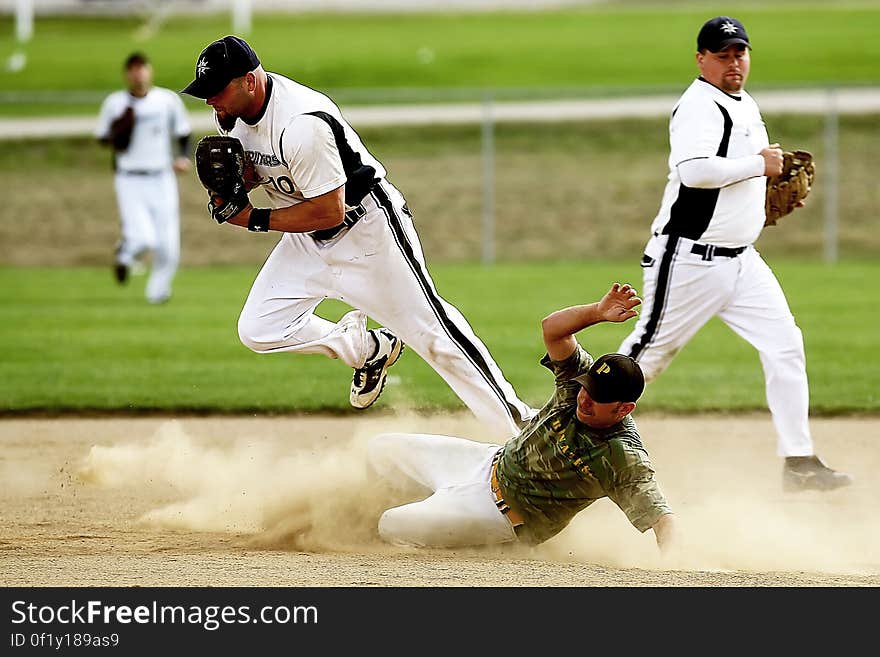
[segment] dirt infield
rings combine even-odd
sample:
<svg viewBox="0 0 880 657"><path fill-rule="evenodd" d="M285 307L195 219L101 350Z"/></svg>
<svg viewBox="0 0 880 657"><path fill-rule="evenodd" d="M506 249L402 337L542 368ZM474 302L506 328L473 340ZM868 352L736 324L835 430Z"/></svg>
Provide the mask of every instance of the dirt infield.
<svg viewBox="0 0 880 657"><path fill-rule="evenodd" d="M65 419L9 419L0 421L0 525L0 586L876 586L880 585L880 418L817 419L811 423L819 452L830 464L855 474L855 486L831 493L783 493L770 416L688 418L653 416L636 417L664 489L683 527L683 554L670 561L659 558L651 531L640 535L607 499L582 512L563 533L538 548L423 551L388 547L375 536L376 517L389 500L366 480L362 448L370 435L389 430L430 432L481 439L478 425L468 416L396 417L372 412L356 417Z"/></svg>

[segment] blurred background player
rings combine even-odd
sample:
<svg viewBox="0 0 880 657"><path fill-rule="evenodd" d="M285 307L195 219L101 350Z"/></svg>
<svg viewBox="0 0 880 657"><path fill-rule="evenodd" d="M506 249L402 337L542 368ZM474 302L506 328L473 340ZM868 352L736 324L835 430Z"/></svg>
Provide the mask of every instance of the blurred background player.
<svg viewBox="0 0 880 657"><path fill-rule="evenodd" d="M808 423L809 396L803 339L778 280L753 245L765 223L766 177L782 173L782 150L770 142L758 106L744 88L750 69L750 41L743 25L735 18L720 16L707 21L698 32L696 61L700 74L677 102L669 122L670 146L668 183L642 259L644 307L640 320L618 349L639 361L648 382L659 376L683 347L707 321L715 315L758 350L764 370L767 400L778 436L777 452L784 457L783 482L785 490L828 490L851 484L851 476L830 469L816 456Z"/></svg>
<svg viewBox="0 0 880 657"><path fill-rule="evenodd" d="M172 295L172 283L178 267L180 251L180 229L178 188L175 174L186 171L190 165L189 157L191 129L185 108L179 96L171 90L153 86L153 69L146 55L136 51L124 61L124 76L127 89L113 92L103 101L94 135L113 150L114 181L121 223L121 236L115 255L114 274L119 284L124 284L137 260L150 252L152 259L145 295L149 303L158 304L167 301Z"/></svg>

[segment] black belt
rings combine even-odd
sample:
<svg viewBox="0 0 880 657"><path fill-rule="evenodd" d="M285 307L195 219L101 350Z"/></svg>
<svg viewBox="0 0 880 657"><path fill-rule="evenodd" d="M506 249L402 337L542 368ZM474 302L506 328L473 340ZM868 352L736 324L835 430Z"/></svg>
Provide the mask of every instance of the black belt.
<svg viewBox="0 0 880 657"><path fill-rule="evenodd" d="M725 257L732 258L736 257L745 251L747 247L744 246L735 248L719 247L711 245L697 243L692 246L691 253L701 255L703 260L710 261L715 257Z"/></svg>
<svg viewBox="0 0 880 657"><path fill-rule="evenodd" d="M334 237L344 229L353 227L367 212L363 205L359 205L345 212L343 222L330 228L314 231L309 234L315 239L325 241Z"/></svg>
<svg viewBox="0 0 880 657"><path fill-rule="evenodd" d="M119 170L118 173L126 175L144 176L159 175L163 173L163 170Z"/></svg>

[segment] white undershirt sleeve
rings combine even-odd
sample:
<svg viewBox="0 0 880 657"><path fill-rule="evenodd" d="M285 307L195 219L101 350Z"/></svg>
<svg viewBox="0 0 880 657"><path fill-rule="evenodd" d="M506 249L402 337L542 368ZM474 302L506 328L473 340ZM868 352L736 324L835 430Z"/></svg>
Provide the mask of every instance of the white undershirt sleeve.
<svg viewBox="0 0 880 657"><path fill-rule="evenodd" d="M754 177L762 176L764 172L764 158L758 154L743 157L729 158L716 155L725 137L725 118L718 103L707 97L689 97L678 105L670 122L670 164L675 166L683 185L693 188L716 189Z"/></svg>
<svg viewBox="0 0 880 657"><path fill-rule="evenodd" d="M720 188L747 179L764 175L764 158L759 154L738 158L728 158L716 156L703 157L691 159L678 163L677 168L681 182L687 187L709 189Z"/></svg>

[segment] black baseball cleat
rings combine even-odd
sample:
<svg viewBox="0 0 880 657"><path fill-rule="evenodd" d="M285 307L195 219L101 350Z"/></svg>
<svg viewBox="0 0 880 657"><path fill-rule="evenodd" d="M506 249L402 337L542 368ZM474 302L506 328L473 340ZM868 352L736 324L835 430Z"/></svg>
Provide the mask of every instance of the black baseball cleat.
<svg viewBox="0 0 880 657"><path fill-rule="evenodd" d="M850 485L854 481L850 475L833 470L824 464L816 455L799 457L786 457L783 469L783 490L787 492L793 492L805 490L816 490L827 491Z"/></svg>
<svg viewBox="0 0 880 657"><path fill-rule="evenodd" d="M116 279L119 284L125 284L128 278L129 274L129 270L128 266L117 262L114 266L114 274Z"/></svg>
<svg viewBox="0 0 880 657"><path fill-rule="evenodd" d="M369 333L377 344L373 355L366 361L363 367L355 369L350 392L350 402L353 407L359 409L366 409L377 400L385 386L387 375L387 371L399 358L404 348L404 343L386 328L371 329Z"/></svg>

